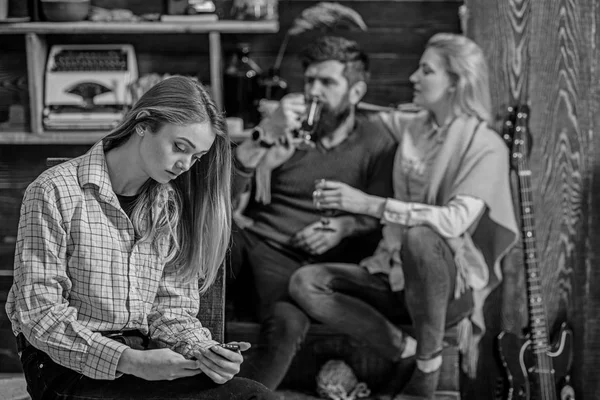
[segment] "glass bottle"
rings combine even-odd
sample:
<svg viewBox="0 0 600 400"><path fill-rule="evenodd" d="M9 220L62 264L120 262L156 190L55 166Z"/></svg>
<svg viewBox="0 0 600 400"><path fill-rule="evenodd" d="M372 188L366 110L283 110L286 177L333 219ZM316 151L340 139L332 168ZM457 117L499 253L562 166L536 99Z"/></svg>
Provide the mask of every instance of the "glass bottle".
<svg viewBox="0 0 600 400"><path fill-rule="evenodd" d="M250 45L247 43L240 43L237 48L225 70L223 79L224 91L224 104L225 112L227 117L238 117L243 119L245 129L251 128L259 122L258 102L261 96L260 91L260 82L262 74L262 69L250 58Z"/></svg>

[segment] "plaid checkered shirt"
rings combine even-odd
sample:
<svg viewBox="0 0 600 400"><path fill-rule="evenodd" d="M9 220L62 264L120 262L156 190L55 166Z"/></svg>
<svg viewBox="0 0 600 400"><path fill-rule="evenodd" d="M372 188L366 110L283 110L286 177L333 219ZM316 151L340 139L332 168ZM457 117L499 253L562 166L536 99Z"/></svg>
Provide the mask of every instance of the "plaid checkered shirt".
<svg viewBox="0 0 600 400"><path fill-rule="evenodd" d="M121 207L111 185L101 141L86 154L45 171L27 189L22 203L14 265L14 282L8 297L6 308L15 335L21 332L34 347L45 352L57 363L95 379L114 379L120 375L116 369L121 354L128 347L100 333L114 331L137 330L159 343L189 357L193 348L213 346L210 333L197 319L199 304L198 282L182 285L164 264L150 243L136 242L133 225Z"/></svg>

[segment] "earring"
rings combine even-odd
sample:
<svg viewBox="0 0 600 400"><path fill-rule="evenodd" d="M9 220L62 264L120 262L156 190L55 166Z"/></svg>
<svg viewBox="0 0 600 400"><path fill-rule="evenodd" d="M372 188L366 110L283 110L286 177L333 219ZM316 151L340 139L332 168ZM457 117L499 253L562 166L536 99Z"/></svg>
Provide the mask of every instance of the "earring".
<svg viewBox="0 0 600 400"><path fill-rule="evenodd" d="M137 129L136 127L137 134L140 136L144 136L145 132L142 128L138 127Z"/></svg>

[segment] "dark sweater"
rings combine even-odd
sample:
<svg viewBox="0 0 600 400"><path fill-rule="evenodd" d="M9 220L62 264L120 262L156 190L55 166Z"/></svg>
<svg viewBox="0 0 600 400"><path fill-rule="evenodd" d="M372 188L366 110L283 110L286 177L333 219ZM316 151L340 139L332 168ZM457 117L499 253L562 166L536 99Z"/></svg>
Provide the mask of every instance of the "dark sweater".
<svg viewBox="0 0 600 400"><path fill-rule="evenodd" d="M246 208L244 214L254 220L253 226L247 229L265 238L287 245L290 237L310 224L319 220L320 214L313 204L312 194L315 189L315 180L321 179L338 180L369 194L385 197L393 197L392 180L392 169L397 143L389 131L376 114L368 116L358 113L354 130L344 141L333 148L326 150L320 147L306 150L296 150L290 159L272 171L271 182L271 203L266 205L254 201L253 196ZM359 216L357 233L369 233L379 228L379 221L371 217ZM248 175L238 171L236 177L237 185L244 186L244 179L249 180Z"/></svg>

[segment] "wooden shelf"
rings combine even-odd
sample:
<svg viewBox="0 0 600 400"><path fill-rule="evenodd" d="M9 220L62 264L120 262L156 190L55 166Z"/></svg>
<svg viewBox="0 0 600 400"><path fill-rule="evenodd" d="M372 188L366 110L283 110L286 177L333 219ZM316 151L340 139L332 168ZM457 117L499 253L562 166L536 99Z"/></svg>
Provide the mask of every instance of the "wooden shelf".
<svg viewBox="0 0 600 400"><path fill-rule="evenodd" d="M62 23L64 22L33 22L0 24L0 34L24 34L28 33L47 34L164 34L179 33L183 34L216 32L221 33L276 33L280 27L278 21L249 21L222 20L216 21L181 23L149 22L93 22L87 21Z"/></svg>
<svg viewBox="0 0 600 400"><path fill-rule="evenodd" d="M68 132L64 131L50 132L46 132L39 134L28 132L20 132L10 131L4 132L0 131L0 145L26 145L49 144L80 145L94 144L105 136L109 132L101 131L92 131L86 132L76 131ZM241 132L230 132L230 137L233 142L239 142L250 137L250 130L245 130Z"/></svg>
<svg viewBox="0 0 600 400"><path fill-rule="evenodd" d="M106 135L108 132L99 132L95 131L85 132L46 132L42 134L39 134L27 132L0 132L0 144L27 144L31 145L40 144L92 144L96 142Z"/></svg>

